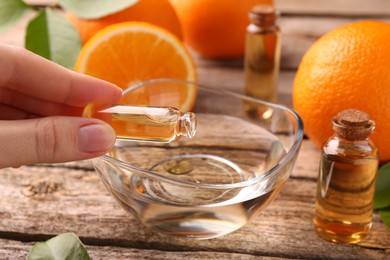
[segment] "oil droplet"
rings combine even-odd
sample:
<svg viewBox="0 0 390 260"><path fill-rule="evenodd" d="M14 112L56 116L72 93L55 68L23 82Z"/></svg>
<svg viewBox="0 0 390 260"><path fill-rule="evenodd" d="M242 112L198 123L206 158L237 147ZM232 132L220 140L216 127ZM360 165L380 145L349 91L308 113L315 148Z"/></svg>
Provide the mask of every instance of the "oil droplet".
<svg viewBox="0 0 390 260"><path fill-rule="evenodd" d="M177 175L185 174L190 173L194 169L192 165L189 161L181 160L171 160L164 165L164 169L169 173Z"/></svg>

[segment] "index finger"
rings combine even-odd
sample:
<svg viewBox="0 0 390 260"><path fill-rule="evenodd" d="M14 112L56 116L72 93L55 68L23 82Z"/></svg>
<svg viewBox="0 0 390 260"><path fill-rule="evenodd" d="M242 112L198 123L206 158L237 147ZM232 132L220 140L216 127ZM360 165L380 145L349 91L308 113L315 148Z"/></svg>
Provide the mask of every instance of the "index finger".
<svg viewBox="0 0 390 260"><path fill-rule="evenodd" d="M0 44L0 66L3 70L0 74L0 87L4 87L41 99L65 104L73 106L84 106L89 103L98 102L115 102L119 100L121 96L121 89L112 83L74 72L30 52L22 48Z"/></svg>

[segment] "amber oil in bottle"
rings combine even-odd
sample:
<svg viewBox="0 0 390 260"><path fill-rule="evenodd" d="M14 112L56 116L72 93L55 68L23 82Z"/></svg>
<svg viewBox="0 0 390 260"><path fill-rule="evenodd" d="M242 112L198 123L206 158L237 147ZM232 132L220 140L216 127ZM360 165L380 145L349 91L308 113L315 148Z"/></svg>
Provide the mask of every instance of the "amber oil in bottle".
<svg viewBox="0 0 390 260"><path fill-rule="evenodd" d="M322 149L317 189L314 222L316 229L320 236L327 240L334 242L349 243L356 243L362 240L370 231L372 218L375 187L378 165L378 156L376 148L369 138L375 127L375 123L371 120L367 114L358 110L349 109L341 112L333 119L332 124L335 134L323 145Z"/></svg>
<svg viewBox="0 0 390 260"><path fill-rule="evenodd" d="M280 66L281 40L281 33L276 23L278 13L272 5L257 5L250 11L249 16L251 23L247 26L244 66L245 76L245 89L246 95L261 99L266 101L273 102L277 102L277 84ZM265 118L272 116L272 110L268 107L250 104L247 104L247 110L248 114L255 117L258 116Z"/></svg>
<svg viewBox="0 0 390 260"><path fill-rule="evenodd" d="M171 107L136 106L124 105L117 105L111 106L104 104L90 104L84 109L83 116L101 119L111 125L115 131L118 139L140 141L169 142L177 140L182 136L189 138L191 138L195 135L196 129L196 121L195 114L190 112L182 113L178 109Z"/></svg>

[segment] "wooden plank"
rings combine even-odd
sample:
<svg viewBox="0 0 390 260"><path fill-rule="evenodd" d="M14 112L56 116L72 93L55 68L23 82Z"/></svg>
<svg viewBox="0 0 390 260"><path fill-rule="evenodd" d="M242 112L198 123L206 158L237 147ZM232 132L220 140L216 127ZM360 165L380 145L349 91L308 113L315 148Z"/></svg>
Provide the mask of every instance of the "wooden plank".
<svg viewBox="0 0 390 260"><path fill-rule="evenodd" d="M275 6L283 13L293 14L298 15L309 15L348 16L357 16L361 17L366 16L390 16L390 2L386 0L369 0L371 1L363 0L291 0L274 0Z"/></svg>
<svg viewBox="0 0 390 260"><path fill-rule="evenodd" d="M252 255L217 252L205 252L199 251L195 252L175 251L150 250L144 249L126 248L106 246L94 246L86 245L86 248L91 259L98 260L103 260L112 259L116 260L135 259L195 259L193 260L200 259L200 260L207 259L229 259L246 260L257 259L257 257ZM29 251L33 245L33 243L28 243L10 240L0 239L0 255L1 259L25 259ZM265 260L276 260L282 258L272 257L261 257Z"/></svg>
<svg viewBox="0 0 390 260"><path fill-rule="evenodd" d="M16 241L1 239L0 240L0 253L1 259L26 259L27 254L31 247L31 243L24 243Z"/></svg>
<svg viewBox="0 0 390 260"><path fill-rule="evenodd" d="M223 67L216 65L204 67L200 66L199 65L197 70L198 72L199 83L215 88L219 89L223 89L243 94L245 93L244 84L244 73L242 68L238 67ZM295 75L295 71L281 71L279 76L278 83L278 102L292 108L292 92L293 80Z"/></svg>
<svg viewBox="0 0 390 260"><path fill-rule="evenodd" d="M305 176L303 161L275 201L248 225L236 232L218 239L202 241L189 241L167 237L147 230L132 217L125 214L107 192L94 172L63 167L22 167L18 169L4 169L0 171L2 182L0 186L3 195L0 199L0 237L24 241L39 239L72 230L84 240L86 244L104 246L117 246L144 249L155 249L165 251L207 251L291 258L318 258L329 254L336 259L352 259L358 257L368 259L385 257L390 249L390 235L376 214L374 218L374 226L371 235L357 246L344 246L325 242L316 235L311 221L314 204L315 182L313 170L307 169L309 176ZM41 188L51 183L52 189ZM305 241L311 241L307 246ZM306 153L304 148L302 154Z"/></svg>
<svg viewBox="0 0 390 260"><path fill-rule="evenodd" d="M291 175L293 177L309 179L315 181L317 180L320 158L320 150L309 140L304 140L301 145L301 148L298 157Z"/></svg>

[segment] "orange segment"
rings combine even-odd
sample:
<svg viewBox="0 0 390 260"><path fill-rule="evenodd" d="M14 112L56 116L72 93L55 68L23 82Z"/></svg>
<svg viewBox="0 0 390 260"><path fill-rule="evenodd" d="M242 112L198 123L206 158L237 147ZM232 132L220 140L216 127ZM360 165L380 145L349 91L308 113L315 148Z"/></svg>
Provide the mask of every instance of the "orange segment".
<svg viewBox="0 0 390 260"><path fill-rule="evenodd" d="M109 81L125 89L137 83L148 80L158 78L172 78L192 81L196 81L196 70L192 58L182 43L174 35L162 28L147 23L139 22L128 22L108 26L93 37L83 46L75 66L75 71L83 73ZM196 95L196 88L180 88L180 101L176 101L177 105L176 107L183 111L189 111L194 103ZM143 104L147 105L151 97L145 91L142 93L137 92L137 98L131 98L132 104ZM169 88L178 88L166 84L157 89L153 88L154 96L159 95L156 91L163 93L169 91Z"/></svg>

